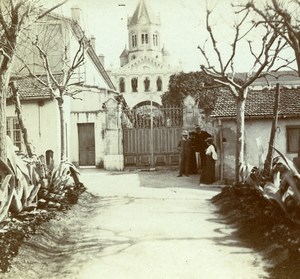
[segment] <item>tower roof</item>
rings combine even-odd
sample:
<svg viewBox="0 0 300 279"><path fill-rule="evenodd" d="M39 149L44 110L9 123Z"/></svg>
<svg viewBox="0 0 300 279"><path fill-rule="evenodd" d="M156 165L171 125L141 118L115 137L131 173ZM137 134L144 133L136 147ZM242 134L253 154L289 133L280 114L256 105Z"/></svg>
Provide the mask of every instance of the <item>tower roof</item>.
<svg viewBox="0 0 300 279"><path fill-rule="evenodd" d="M133 25L138 24L141 17L143 17L147 19L148 23L156 24L160 24L160 17L155 15L151 8L150 7L147 3L147 0L140 0L138 5L132 17L130 17L128 21L128 25Z"/></svg>
<svg viewBox="0 0 300 279"><path fill-rule="evenodd" d="M126 44L125 47L123 51L120 56L120 59L122 57L126 57L128 54L128 50Z"/></svg>

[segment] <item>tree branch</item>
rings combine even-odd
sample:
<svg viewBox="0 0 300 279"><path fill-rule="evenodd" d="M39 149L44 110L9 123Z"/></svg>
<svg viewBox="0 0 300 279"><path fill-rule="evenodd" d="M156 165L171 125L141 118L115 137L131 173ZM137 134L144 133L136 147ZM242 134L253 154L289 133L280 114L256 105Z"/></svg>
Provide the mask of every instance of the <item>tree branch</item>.
<svg viewBox="0 0 300 279"><path fill-rule="evenodd" d="M48 59L47 55L46 54L41 48L38 43L38 40L36 40L33 44L38 50L43 62L44 68L46 70L48 82L50 84L54 83L54 85L58 88L59 88L59 84L53 75L51 69Z"/></svg>
<svg viewBox="0 0 300 279"><path fill-rule="evenodd" d="M53 89L51 81L50 83L48 78L48 81L48 82L44 82L40 77L33 73L33 72L30 67L20 56L16 54L17 58L23 63L25 68L27 69L30 76L34 78L42 85L50 89L51 94L54 99L56 96L54 88Z"/></svg>
<svg viewBox="0 0 300 279"><path fill-rule="evenodd" d="M214 50L218 58L220 69L222 73L224 73L224 69L222 59L221 54L218 49L217 44L217 42L214 36L211 26L209 24L209 16L211 12L208 10L207 9L206 18L206 28L208 32L211 39L211 41L213 45Z"/></svg>
<svg viewBox="0 0 300 279"><path fill-rule="evenodd" d="M198 44L198 48L202 54L209 68L211 67L210 62L207 55L206 56L205 47L205 43L203 47L200 47Z"/></svg>
<svg viewBox="0 0 300 279"><path fill-rule="evenodd" d="M40 15L37 17L37 21L38 20L42 18L54 10L68 2L68 0L66 0L62 1L61 3L59 3L51 8L44 12Z"/></svg>
<svg viewBox="0 0 300 279"><path fill-rule="evenodd" d="M260 61L261 66L259 68L252 77L248 78L248 80L243 84L242 88L244 88L244 89L254 82L257 79L268 64L269 62L269 52L273 44L278 36L276 32L274 32L271 37L269 41L267 42L265 47L264 50L264 61L261 63Z"/></svg>

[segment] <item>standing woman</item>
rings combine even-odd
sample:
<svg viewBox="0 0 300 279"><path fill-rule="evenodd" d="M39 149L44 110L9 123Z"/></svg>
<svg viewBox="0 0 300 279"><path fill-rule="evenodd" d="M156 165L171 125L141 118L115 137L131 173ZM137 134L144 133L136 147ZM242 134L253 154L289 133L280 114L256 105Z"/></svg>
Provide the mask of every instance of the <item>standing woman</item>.
<svg viewBox="0 0 300 279"><path fill-rule="evenodd" d="M215 163L218 158L216 148L214 144L213 143L213 139L214 138L210 137L205 140L208 146L206 150L206 163L203 175L202 176L201 182L207 184L212 184L214 181L215 183Z"/></svg>
<svg viewBox="0 0 300 279"><path fill-rule="evenodd" d="M184 174L186 175L184 176L189 176L190 160L191 155L191 151L192 145L191 147L191 142L188 137L188 133L187 131L183 131L182 134L182 138L179 142L178 146L180 158L179 159L179 172L178 177L180 177Z"/></svg>
<svg viewBox="0 0 300 279"><path fill-rule="evenodd" d="M190 174L196 174L198 173L197 166L196 156L195 147L195 137L196 133L194 132L189 132L189 137L191 144L191 150L190 165L189 170Z"/></svg>

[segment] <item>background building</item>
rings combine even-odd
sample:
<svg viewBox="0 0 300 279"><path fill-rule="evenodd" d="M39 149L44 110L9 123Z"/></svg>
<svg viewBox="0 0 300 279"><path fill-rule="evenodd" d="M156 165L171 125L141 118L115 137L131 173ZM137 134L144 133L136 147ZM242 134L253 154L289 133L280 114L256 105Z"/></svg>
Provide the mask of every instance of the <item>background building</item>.
<svg viewBox="0 0 300 279"><path fill-rule="evenodd" d="M161 23L160 16L156 16L145 0L140 0L132 16L128 18L127 26L128 32L128 48L126 44L120 56L120 68L111 71L111 77L117 89L124 97L129 107L131 108L149 103L150 98L157 105L161 105L161 100L160 96L167 91L170 76L181 71L181 66L171 66L169 61L170 55L166 48L162 45L161 29L160 31Z"/></svg>

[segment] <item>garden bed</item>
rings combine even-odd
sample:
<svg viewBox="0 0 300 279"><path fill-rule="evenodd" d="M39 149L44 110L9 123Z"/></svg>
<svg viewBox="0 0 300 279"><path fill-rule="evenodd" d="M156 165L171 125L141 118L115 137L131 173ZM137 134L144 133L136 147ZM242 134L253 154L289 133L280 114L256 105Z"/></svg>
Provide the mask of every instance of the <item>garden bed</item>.
<svg viewBox="0 0 300 279"><path fill-rule="evenodd" d="M17 256L19 249L25 239L36 233L37 228L43 223L48 221L53 218L55 218L58 211L64 211L69 209L72 205L77 203L80 194L86 190L83 184L79 183L73 190L68 192L63 199L60 199L60 207L58 208L54 207L38 208L31 211L22 211L17 215L13 216L10 214L4 221L0 223L0 273L7 272L10 268L14 257Z"/></svg>
<svg viewBox="0 0 300 279"><path fill-rule="evenodd" d="M294 222L283 212L281 208L274 203L264 198L259 192L252 188L245 185L243 186L228 186L222 189L222 192L214 197L212 201L218 208L219 213L225 216L226 220L231 224L237 228L236 234L251 247L253 247L264 254L266 259L272 263L273 267L269 270L270 274L270 278L300 278L300 226Z"/></svg>

